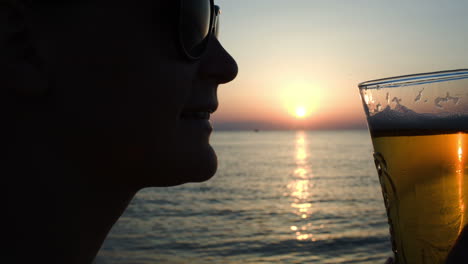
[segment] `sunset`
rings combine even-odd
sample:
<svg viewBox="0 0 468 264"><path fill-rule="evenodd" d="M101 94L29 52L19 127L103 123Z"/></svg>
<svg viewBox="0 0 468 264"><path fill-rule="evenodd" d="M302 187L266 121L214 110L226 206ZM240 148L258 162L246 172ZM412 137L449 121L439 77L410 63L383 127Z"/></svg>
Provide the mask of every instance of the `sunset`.
<svg viewBox="0 0 468 264"><path fill-rule="evenodd" d="M223 29L220 35L221 42L238 62L240 71L236 80L220 87L218 91L220 106L213 118L214 129L295 129L298 119L297 107L304 107L306 113L301 120L306 129L366 129L365 118L356 84L369 80L413 73L464 68L468 59L466 50L468 21L465 17L466 2L457 0L443 5L436 1L405 1L401 0L389 2L364 0L348 1L297 0L293 4L287 1L273 0L235 1L222 0L216 1L223 9L221 20Z"/></svg>
<svg viewBox="0 0 468 264"><path fill-rule="evenodd" d="M3 168L7 249L4 263L147 264L441 264L468 263L468 0L216 0L52 1L1 0L0 7L0 74L4 115L6 157Z"/></svg>
<svg viewBox="0 0 468 264"><path fill-rule="evenodd" d="M303 118L305 118L307 113L307 111L305 107L301 106L300 106L296 108L296 117L300 119Z"/></svg>

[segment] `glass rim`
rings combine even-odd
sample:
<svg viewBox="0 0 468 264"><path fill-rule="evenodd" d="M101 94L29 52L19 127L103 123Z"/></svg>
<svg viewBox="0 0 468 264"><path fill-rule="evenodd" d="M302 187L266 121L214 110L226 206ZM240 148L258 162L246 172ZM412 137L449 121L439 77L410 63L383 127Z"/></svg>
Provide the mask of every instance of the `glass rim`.
<svg viewBox="0 0 468 264"><path fill-rule="evenodd" d="M364 82L358 84L359 90L366 89L371 89L390 88L431 83L449 81L453 80L468 79L468 69L457 69L455 70L451 70L431 72L415 74L405 75L372 80Z"/></svg>

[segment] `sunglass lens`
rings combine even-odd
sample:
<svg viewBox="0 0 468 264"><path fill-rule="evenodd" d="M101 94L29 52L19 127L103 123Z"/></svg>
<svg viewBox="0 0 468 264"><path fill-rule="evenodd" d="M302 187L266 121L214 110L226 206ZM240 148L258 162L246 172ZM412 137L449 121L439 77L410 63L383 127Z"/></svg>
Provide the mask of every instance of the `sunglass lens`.
<svg viewBox="0 0 468 264"><path fill-rule="evenodd" d="M183 47L191 57L198 57L203 52L206 44L205 40L209 33L210 27L210 22L212 13L210 0L181 0L181 39Z"/></svg>
<svg viewBox="0 0 468 264"><path fill-rule="evenodd" d="M215 37L218 38L219 36L219 29L220 25L219 16L221 12L219 6L215 6L214 9L215 14L214 21L214 32L213 32Z"/></svg>

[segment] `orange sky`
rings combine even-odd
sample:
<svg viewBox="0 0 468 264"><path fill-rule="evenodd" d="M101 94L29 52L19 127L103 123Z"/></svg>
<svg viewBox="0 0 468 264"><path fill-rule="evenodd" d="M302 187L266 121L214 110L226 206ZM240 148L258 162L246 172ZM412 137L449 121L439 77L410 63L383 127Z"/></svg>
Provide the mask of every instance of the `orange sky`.
<svg viewBox="0 0 468 264"><path fill-rule="evenodd" d="M468 20L466 16L468 1L454 0L448 5L437 0L389 1L355 0L351 1L337 0L296 0L292 6L291 1L277 0L216 0L222 9L220 41L239 63L239 74L236 80L219 88L220 109L213 117L214 128L261 129L271 128L292 129L296 128L327 129L365 127L365 120L357 87L357 83L373 79L415 73L468 67L468 55L466 51ZM298 107L306 108L306 117L298 121L295 112Z"/></svg>

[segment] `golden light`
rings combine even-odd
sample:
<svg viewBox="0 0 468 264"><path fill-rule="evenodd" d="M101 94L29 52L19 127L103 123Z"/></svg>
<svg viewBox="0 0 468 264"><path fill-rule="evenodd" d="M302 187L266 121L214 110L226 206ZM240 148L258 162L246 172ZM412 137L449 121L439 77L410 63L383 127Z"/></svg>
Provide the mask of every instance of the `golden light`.
<svg viewBox="0 0 468 264"><path fill-rule="evenodd" d="M456 170L458 181L458 190L459 202L460 214L461 218L460 221L459 234L461 233L465 225L464 222L465 222L464 217L465 209L464 196L463 191L464 179L463 179L465 174L464 169L463 143L463 139L464 135L463 133L458 133L458 152L457 150L458 157L458 161Z"/></svg>
<svg viewBox="0 0 468 264"><path fill-rule="evenodd" d="M311 173L311 169L307 162L307 158L309 155L307 151L307 133L303 131L296 131L296 153L295 158L297 166L294 171L294 179L287 185L290 190L289 196L295 200L290 204L294 212L303 224L302 226L294 225L288 226L294 234L297 240L310 240L314 239L310 229L312 225L308 220L313 211L313 205L309 202L311 198L311 193L313 185L310 179L314 176Z"/></svg>
<svg viewBox="0 0 468 264"><path fill-rule="evenodd" d="M296 117L299 118L304 118L306 116L307 112L305 108L301 106L300 106L296 108Z"/></svg>
<svg viewBox="0 0 468 264"><path fill-rule="evenodd" d="M283 88L278 95L285 109L290 115L295 117L299 119L303 119L310 115L314 113L318 110L321 98L321 89L310 80L295 80L284 84Z"/></svg>

